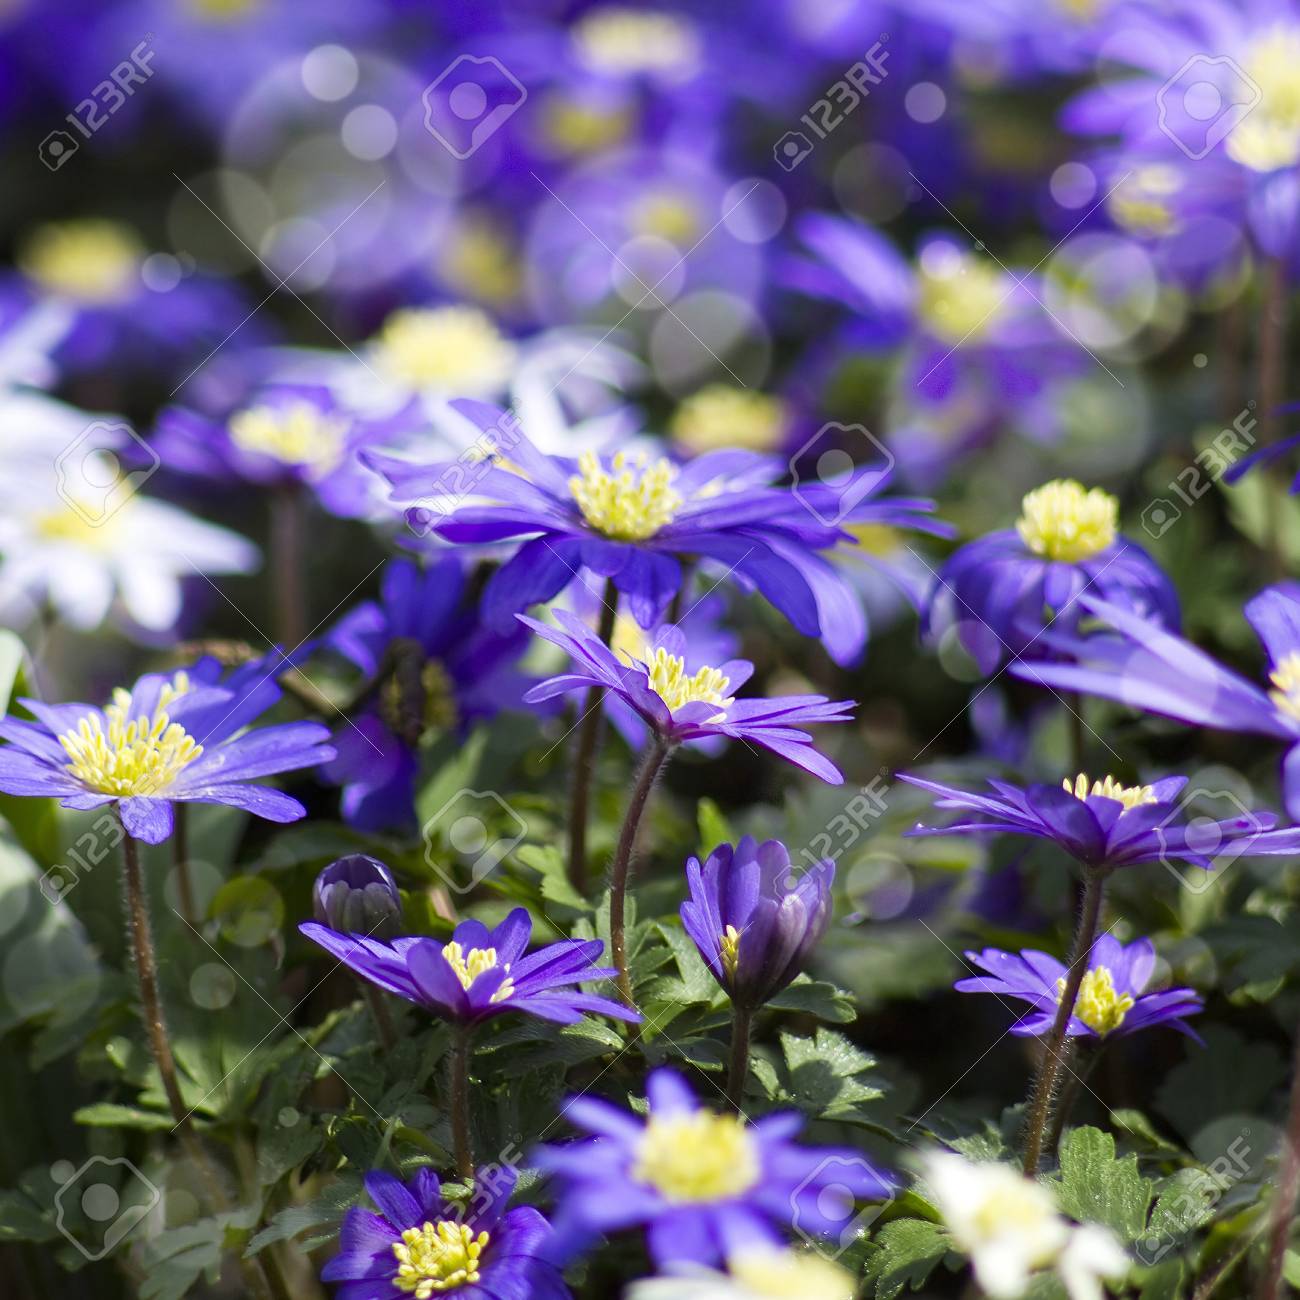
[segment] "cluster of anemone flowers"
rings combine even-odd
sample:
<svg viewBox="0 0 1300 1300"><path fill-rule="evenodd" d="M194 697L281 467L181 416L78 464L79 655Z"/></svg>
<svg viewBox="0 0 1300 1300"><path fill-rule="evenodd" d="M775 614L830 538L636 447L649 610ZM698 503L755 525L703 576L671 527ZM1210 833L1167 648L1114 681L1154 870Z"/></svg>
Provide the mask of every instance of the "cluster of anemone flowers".
<svg viewBox="0 0 1300 1300"><path fill-rule="evenodd" d="M0 1291L16 1300L224 1300L900 1300L1278 1300L1300 1286L1300 558L1293 311L1300 256L1300 0L838 1L493 4L255 0L0 3L0 122L15 201L0 228L0 1028L8 1125L0 1150Z"/></svg>

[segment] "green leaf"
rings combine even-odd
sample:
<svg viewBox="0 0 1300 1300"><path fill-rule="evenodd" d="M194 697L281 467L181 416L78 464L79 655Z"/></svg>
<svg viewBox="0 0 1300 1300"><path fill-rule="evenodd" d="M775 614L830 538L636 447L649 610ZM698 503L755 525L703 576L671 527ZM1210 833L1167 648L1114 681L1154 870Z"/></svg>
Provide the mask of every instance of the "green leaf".
<svg viewBox="0 0 1300 1300"><path fill-rule="evenodd" d="M866 1270L867 1281L874 1283L874 1294L877 1300L895 1300L906 1288L916 1292L925 1285L935 1268L951 1250L950 1240L945 1230L937 1224L917 1219L901 1219L888 1223L875 1238L876 1249L869 1259Z"/></svg>
<svg viewBox="0 0 1300 1300"><path fill-rule="evenodd" d="M541 877L540 885L542 897L548 901L583 912L592 910L589 901L576 891L569 882L564 856L555 845L532 845L521 845L515 852L515 859L524 866L539 873Z"/></svg>
<svg viewBox="0 0 1300 1300"><path fill-rule="evenodd" d="M1154 1095L1153 1107L1171 1121L1190 1144L1204 1125L1227 1115L1258 1113L1287 1072L1280 1053L1268 1042L1249 1041L1233 1029L1212 1024L1204 1029L1205 1049L1191 1053L1183 1063L1171 1070Z"/></svg>
<svg viewBox="0 0 1300 1300"><path fill-rule="evenodd" d="M1145 1232L1147 1213L1154 1191L1154 1185L1139 1172L1137 1158L1133 1153L1117 1160L1113 1135L1094 1128L1080 1127L1069 1131L1060 1145L1060 1175L1057 1191L1059 1203L1066 1213L1078 1220L1099 1223L1111 1229L1123 1242L1132 1242Z"/></svg>
<svg viewBox="0 0 1300 1300"><path fill-rule="evenodd" d="M124 1105L102 1102L77 1109L73 1117L76 1122L89 1126L102 1127L121 1127L148 1130L171 1130L175 1125L169 1113L145 1110Z"/></svg>
<svg viewBox="0 0 1300 1300"><path fill-rule="evenodd" d="M309 1202L282 1210L248 1243L245 1254L252 1256L274 1243L295 1238L310 1229L331 1228L330 1234L315 1234L322 1237L330 1235L349 1207L361 1200L363 1186L361 1174L349 1171L342 1174L318 1196Z"/></svg>
<svg viewBox="0 0 1300 1300"><path fill-rule="evenodd" d="M884 1095L880 1089L864 1082L862 1077L877 1066L875 1059L837 1032L819 1026L813 1038L799 1037L785 1032L779 1036L784 1063L778 1067L778 1088L771 1099L793 1105L814 1117L874 1126L877 1120L867 1112L866 1106Z"/></svg>
<svg viewBox="0 0 1300 1300"><path fill-rule="evenodd" d="M832 983L814 980L806 974L801 974L795 981L767 1004L772 1009L810 1014L828 1022L846 1024L856 1019L857 1011L852 995Z"/></svg>
<svg viewBox="0 0 1300 1300"><path fill-rule="evenodd" d="M1180 1148L1161 1135L1147 1116L1137 1109L1120 1108L1111 1111L1109 1116L1110 1122L1115 1128L1122 1130L1144 1147L1152 1152L1167 1155L1180 1155Z"/></svg>
<svg viewBox="0 0 1300 1300"><path fill-rule="evenodd" d="M697 803L697 818L700 847L700 858L705 858L717 847L722 844L735 842L735 834L726 818L712 799L702 798Z"/></svg>

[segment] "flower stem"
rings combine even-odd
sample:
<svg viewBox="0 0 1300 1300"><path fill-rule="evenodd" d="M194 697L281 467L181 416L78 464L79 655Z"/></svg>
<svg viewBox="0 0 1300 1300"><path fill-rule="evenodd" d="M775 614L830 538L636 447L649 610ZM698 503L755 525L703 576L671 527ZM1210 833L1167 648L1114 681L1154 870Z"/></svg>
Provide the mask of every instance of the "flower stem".
<svg viewBox="0 0 1300 1300"><path fill-rule="evenodd" d="M568 873L570 884L581 894L587 886L587 850L586 841L591 789L596 758L603 726L603 702L605 691L603 687L594 685L587 690L578 729L572 775L569 816L569 854ZM618 592L612 579L607 579L603 591L598 636L604 644L609 645L613 637L617 613Z"/></svg>
<svg viewBox="0 0 1300 1300"><path fill-rule="evenodd" d="M187 818L188 810L184 803L177 803L174 808L173 858L176 874L177 890L181 916L188 927L197 928L198 918L189 863Z"/></svg>
<svg viewBox="0 0 1300 1300"><path fill-rule="evenodd" d="M455 1165L461 1179L472 1179L474 1172L469 1106L469 1064L471 1052L471 1029L456 1025L453 1029L453 1042L450 1060L450 1103Z"/></svg>
<svg viewBox="0 0 1300 1300"><path fill-rule="evenodd" d="M752 1023L752 1010L733 1003L733 1020L730 1062L726 1091L727 1099L738 1113L742 1111L743 1094L748 1075L750 1038Z"/></svg>
<svg viewBox="0 0 1300 1300"><path fill-rule="evenodd" d="M391 1051L397 1042L392 1019L381 990L367 980L359 980L377 1030L381 1046L385 1052Z"/></svg>
<svg viewBox="0 0 1300 1300"><path fill-rule="evenodd" d="M277 636L289 653L302 645L307 635L307 615L304 581L304 504L301 490L292 485L277 491L272 502L272 533L271 542Z"/></svg>
<svg viewBox="0 0 1300 1300"><path fill-rule="evenodd" d="M1074 938L1069 969L1054 1020L1045 1043L1043 1056L1030 1094L1023 1168L1025 1174L1032 1177L1037 1173L1044 1142L1049 1114L1063 1057L1066 1032L1088 964L1100 920L1106 868L1085 868L1085 882L1079 922Z"/></svg>
<svg viewBox="0 0 1300 1300"><path fill-rule="evenodd" d="M1068 1075L1060 1096L1047 1145L1049 1155L1056 1151L1065 1126L1081 1092L1087 1083L1099 1062L1104 1044L1102 1040L1083 1039L1075 1052L1067 1052L1065 1059Z"/></svg>
<svg viewBox="0 0 1300 1300"><path fill-rule="evenodd" d="M669 746L656 734L645 752L636 778L619 837L612 869L609 919L612 957L617 970L616 982L621 999L628 1008L636 1010L628 965L625 929L625 900L634 846L639 825L655 782L671 752Z"/></svg>
<svg viewBox="0 0 1300 1300"><path fill-rule="evenodd" d="M1261 445L1268 446L1275 442L1278 425L1277 412L1282 400L1284 361L1287 331L1287 268L1283 259L1274 257L1267 264L1259 328L1257 370L1258 411ZM1264 484L1266 519L1266 544L1276 575L1284 578L1288 570L1282 535L1284 516L1284 490L1268 476Z"/></svg>
<svg viewBox="0 0 1300 1300"><path fill-rule="evenodd" d="M1282 1140L1275 1198L1273 1202L1269 1252L1266 1268L1256 1293L1258 1300L1276 1300L1282 1293L1282 1276L1294 1216L1297 1194L1300 1190L1300 1025L1297 1029L1287 1126Z"/></svg>

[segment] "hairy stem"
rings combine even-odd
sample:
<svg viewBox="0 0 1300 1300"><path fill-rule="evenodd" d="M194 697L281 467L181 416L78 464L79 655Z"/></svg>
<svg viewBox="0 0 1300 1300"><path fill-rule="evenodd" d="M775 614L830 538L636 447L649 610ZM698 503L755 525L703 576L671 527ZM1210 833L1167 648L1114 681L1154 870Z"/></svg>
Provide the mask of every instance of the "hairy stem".
<svg viewBox="0 0 1300 1300"><path fill-rule="evenodd" d="M733 1018L730 1063L726 1089L727 1100L738 1113L742 1111L743 1094L749 1071L749 1052L753 1010L733 1003Z"/></svg>
<svg viewBox="0 0 1300 1300"><path fill-rule="evenodd" d="M625 929L625 900L637 830L648 803L653 786L670 753L670 747L656 735L644 754L632 791L617 845L611 874L610 919L611 950L617 973L616 982L621 999L628 1008L636 1010L628 965Z"/></svg>
<svg viewBox="0 0 1300 1300"><path fill-rule="evenodd" d="M1079 923L1074 938L1069 969L1055 1018L1044 1045L1044 1052L1030 1094L1023 1168L1025 1174L1032 1177L1037 1173L1042 1152L1049 1114L1063 1057L1066 1032L1088 964L1100 920L1106 871L1095 867L1085 869L1085 883Z"/></svg>
<svg viewBox="0 0 1300 1300"><path fill-rule="evenodd" d="M1047 1150L1050 1155L1056 1151L1062 1134L1080 1094L1086 1086L1100 1059L1104 1044L1102 1040L1083 1039L1073 1053L1067 1051L1066 1066L1068 1075L1060 1096L1047 1145Z"/></svg>
<svg viewBox="0 0 1300 1300"><path fill-rule="evenodd" d="M1282 1139L1269 1237L1269 1250L1266 1268L1256 1292L1258 1300L1276 1300L1282 1293L1282 1275L1292 1226L1294 1222L1297 1195L1300 1190L1300 1025L1297 1030L1287 1125Z"/></svg>
<svg viewBox="0 0 1300 1300"><path fill-rule="evenodd" d="M1258 409L1261 445L1268 446L1276 441L1278 426L1278 409L1282 401L1284 378L1284 358L1287 334L1287 267L1281 258L1273 258L1267 263L1259 328L1257 368ZM1268 476L1265 483L1266 542L1276 577L1285 577L1287 569L1282 533L1284 514L1283 491Z"/></svg>
<svg viewBox="0 0 1300 1300"><path fill-rule="evenodd" d="M469 1105L469 1064L471 1052L471 1029L457 1025L453 1031L453 1042L450 1060L450 1104L455 1164L458 1176L464 1179L472 1179L474 1171Z"/></svg>
<svg viewBox="0 0 1300 1300"><path fill-rule="evenodd" d="M189 927L196 928L199 920L194 895L188 848L188 810L185 804L177 803L174 809L173 858L176 874L178 898L182 918Z"/></svg>
<svg viewBox="0 0 1300 1300"><path fill-rule="evenodd" d="M385 1052L391 1051L396 1044L396 1035L391 1015L381 990L367 980L359 980L377 1030L381 1046Z"/></svg>
<svg viewBox="0 0 1300 1300"><path fill-rule="evenodd" d="M286 487L275 494L272 503L272 530L271 543L274 597L276 606L276 633L287 652L291 653L303 644L308 634L306 595L304 580L304 502L302 492L295 487Z"/></svg>
<svg viewBox="0 0 1300 1300"><path fill-rule="evenodd" d="M571 885L580 893L587 888L587 829L593 774L603 726L603 702L605 691L603 687L593 685L587 691L578 728L573 765L569 815L569 851L568 874ZM613 637L617 612L618 594L612 579L607 579L602 596L602 606L598 631L601 641L608 645Z"/></svg>

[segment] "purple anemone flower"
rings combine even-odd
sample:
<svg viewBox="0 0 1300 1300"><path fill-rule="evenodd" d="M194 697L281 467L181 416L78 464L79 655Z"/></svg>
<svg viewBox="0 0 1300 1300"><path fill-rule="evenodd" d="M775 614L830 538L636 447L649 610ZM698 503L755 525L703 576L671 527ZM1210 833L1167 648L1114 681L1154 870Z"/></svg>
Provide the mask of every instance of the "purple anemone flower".
<svg viewBox="0 0 1300 1300"><path fill-rule="evenodd" d="M1124 608L1086 594L1079 598L1085 612L1111 625L1119 635L1095 633L1087 637L1047 634L1054 653L1072 662L1015 663L1011 667L1012 674L1052 688L1096 695L1193 725L1269 737L1288 745L1281 772L1285 806L1292 820L1300 820L1300 583L1285 582L1267 588L1245 604L1244 613L1260 640L1268 658L1268 688L1262 688L1220 664L1196 646Z"/></svg>
<svg viewBox="0 0 1300 1300"><path fill-rule="evenodd" d="M1025 495L1017 528L997 531L958 549L940 569L923 623L927 636L935 640L952 629L985 675L993 672L1005 657L1046 656L1050 651L1043 634L1046 626L1075 627L1082 613L1077 598L1088 590L1175 629L1179 623L1178 599L1171 582L1144 549L1117 532L1118 501L1097 487L1087 490L1072 480L1055 480Z"/></svg>
<svg viewBox="0 0 1300 1300"><path fill-rule="evenodd" d="M250 483L267 489L303 486L311 490L330 513L346 518L366 514L375 478L357 459L358 450L387 438L405 422L397 417L385 420L362 420L352 413L322 384L271 383L261 388L223 419L215 420L185 408L170 408L161 414L151 448L169 471L231 483Z"/></svg>
<svg viewBox="0 0 1300 1300"><path fill-rule="evenodd" d="M842 1230L845 1216L821 1198L830 1187L864 1200L883 1200L894 1193L890 1179L855 1151L796 1147L790 1140L804 1124L796 1113L774 1114L748 1125L741 1117L701 1108L683 1079L670 1069L656 1069L647 1078L648 1117L644 1120L598 1099L576 1096L567 1103L563 1115L595 1137L565 1145L541 1148L538 1163L564 1181L556 1224L561 1239L572 1240L638 1225L647 1227L649 1250L657 1266L686 1262L710 1265L739 1250L759 1245L781 1245L792 1226L805 1235L833 1235Z"/></svg>
<svg viewBox="0 0 1300 1300"><path fill-rule="evenodd" d="M594 965L604 948L600 940L564 940L525 955L533 924L526 909L516 908L492 931L475 919L460 922L448 944L429 937L399 937L388 943L360 935L343 934L313 921L301 924L300 931L362 977L393 994L421 1006L441 1018L460 1025L476 1025L508 1012L519 1011L560 1024L576 1024L589 1011L639 1023L641 1016L613 1000L565 987L613 977L615 970Z"/></svg>
<svg viewBox="0 0 1300 1300"><path fill-rule="evenodd" d="M840 771L813 747L811 736L801 728L810 723L848 722L853 701L832 701L821 695L788 696L739 700L729 693L751 677L753 664L739 658L686 674L686 636L675 625L660 627L643 660L623 661L583 622L564 610L554 610L558 629L519 614L519 620L545 639L565 650L574 661L569 671L539 683L524 696L526 703L540 702L571 691L598 685L617 694L646 722L661 742L671 747L723 736L759 744L832 785L843 783Z"/></svg>
<svg viewBox="0 0 1300 1300"><path fill-rule="evenodd" d="M900 779L940 796L934 806L974 814L942 828L918 826L905 834L909 836L1012 833L1051 841L1084 866L1109 870L1151 862L1186 863L1209 870L1226 857L1274 856L1300 853L1300 828L1274 829L1276 817L1268 812L1246 813L1220 821L1189 817L1185 801L1178 798L1188 782L1186 777L1166 777L1147 785L1124 787L1111 776L1092 782L1083 774L1058 786L1039 784L1023 789L998 780L989 780L993 794L974 793L902 773Z"/></svg>
<svg viewBox="0 0 1300 1300"><path fill-rule="evenodd" d="M452 1293L469 1300L572 1300L557 1268L545 1259L554 1231L539 1211L529 1205L505 1209L516 1182L514 1170L502 1169L472 1197L468 1207L442 1200L438 1175L423 1167L408 1184L384 1170L366 1174L365 1188L378 1214L353 1205L342 1222L338 1253L322 1268L321 1279L339 1285L338 1300L399 1300Z"/></svg>
<svg viewBox="0 0 1300 1300"><path fill-rule="evenodd" d="M387 941L399 934L402 917L402 905L395 881L386 865L374 858L364 854L350 854L331 863L318 874L313 887L313 914L317 922L335 931L364 935Z"/></svg>
<svg viewBox="0 0 1300 1300"><path fill-rule="evenodd" d="M832 916L831 888L836 864L829 860L816 863L796 879L787 847L775 840L760 844L747 835L737 845L723 844L714 849L703 865L693 856L686 866L690 897L680 908L683 924L715 978L737 1005L751 1010L770 1000L802 972L810 953L825 933Z"/></svg>
<svg viewBox="0 0 1300 1300"><path fill-rule="evenodd" d="M1094 943L1066 1035L1098 1039L1129 1034L1164 1023L1199 1041L1199 1036L1183 1022L1186 1017L1203 1011L1203 1001L1193 989L1179 988L1145 992L1155 968L1155 945L1146 937L1126 945L1107 933ZM1043 1034L1053 1025L1069 967L1047 953L1029 949L1016 954L988 947L981 952L966 952L967 959L986 974L959 980L954 987L959 991L1009 996L1029 1003L1032 1008L1009 1031L1022 1037Z"/></svg>
<svg viewBox="0 0 1300 1300"><path fill-rule="evenodd" d="M303 720L244 731L279 695L268 671L254 682L252 664L235 671L224 686L211 682L219 669L207 660L196 667L196 673L150 674L139 679L130 691L119 688L104 708L78 703L51 705L24 698L18 702L36 717L35 723L11 717L0 720L0 738L10 743L0 751L0 790L13 795L57 797L64 807L85 811L114 803L128 834L147 843L159 844L173 833L175 803L195 802L231 805L273 822L292 822L306 815L303 805L285 793L252 783L259 778L318 765L335 757L327 727Z"/></svg>
<svg viewBox="0 0 1300 1300"><path fill-rule="evenodd" d="M826 553L857 544L849 525L871 523L943 534L947 527L927 518L934 504L920 499L875 500L889 476L876 465L832 481L801 481L792 488L772 486L789 469L786 461L739 449L711 451L679 464L670 458L620 452L608 457L589 452L578 459L540 453L511 415L485 403L466 400L450 404L489 437L496 457L473 462L418 464L368 452L363 458L393 484L395 501L425 502L416 515L434 515L433 531L450 542L485 545L523 538L517 550L490 579L483 593L484 621L504 629L515 614L558 595L586 568L612 581L643 628L660 623L682 582L686 560L718 563L744 587L755 588L803 634L821 639L836 662L854 662L866 643L867 627L859 598Z"/></svg>
<svg viewBox="0 0 1300 1300"><path fill-rule="evenodd" d="M529 639L520 627L505 635L482 626L476 610L465 602L466 576L460 557L445 555L422 570L409 559L392 560L383 573L380 600L361 603L347 614L325 638L325 644L363 671L368 685L352 727L337 738L338 755L324 775L343 786L342 810L345 821L364 830L382 830L413 822L418 745L429 730L460 731L521 702L528 680L515 669Z"/></svg>

